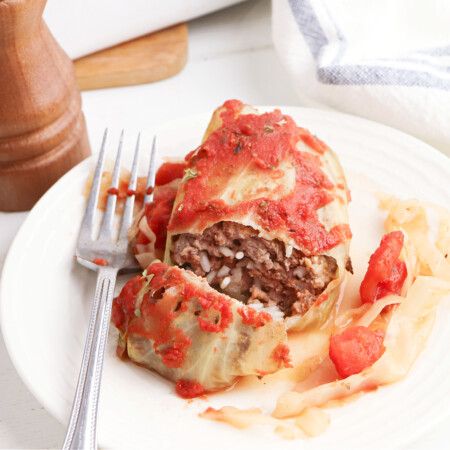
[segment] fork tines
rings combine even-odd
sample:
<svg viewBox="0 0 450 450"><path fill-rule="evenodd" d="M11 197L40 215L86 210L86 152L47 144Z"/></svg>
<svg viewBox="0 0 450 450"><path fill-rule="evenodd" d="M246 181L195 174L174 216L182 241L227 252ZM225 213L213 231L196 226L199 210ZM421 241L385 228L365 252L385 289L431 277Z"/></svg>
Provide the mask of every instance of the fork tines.
<svg viewBox="0 0 450 450"><path fill-rule="evenodd" d="M153 189L155 185L155 180L156 164L155 160L156 156L156 136L154 136L153 141L148 173L147 178L146 189L144 201L144 205L152 201L153 201Z"/></svg>
<svg viewBox="0 0 450 450"><path fill-rule="evenodd" d="M122 130L117 151L110 187L108 191L108 195L107 202L104 213L103 220L99 236L99 240L103 241L107 241L111 239L111 234L112 226L116 204L119 183L121 162L122 158L122 152L124 131Z"/></svg>
<svg viewBox="0 0 450 450"><path fill-rule="evenodd" d="M80 236L85 242L94 240L93 235L95 211L97 207L106 152L106 143L108 131L106 128L103 138L102 144L94 174L85 215L81 225ZM118 188L119 187L124 131L122 131L120 137L110 187L108 191L108 198L99 235L98 241L107 243L111 241L111 237L114 215L116 207ZM137 173L139 161L139 156L141 136L139 132L136 144L128 187L127 196L124 207L118 240L128 242L127 231L132 223L135 197L137 182ZM155 156L156 136L153 140L152 150L150 160L145 198L144 203L152 201L153 196L148 194L151 190L154 184L155 172Z"/></svg>
<svg viewBox="0 0 450 450"><path fill-rule="evenodd" d="M136 144L135 152L132 165L128 187L128 193L124 209L122 223L119 235L119 239L127 238L127 231L131 224L133 219L133 209L134 205L135 193L137 182L137 171L139 159L140 138L140 134L139 132Z"/></svg>

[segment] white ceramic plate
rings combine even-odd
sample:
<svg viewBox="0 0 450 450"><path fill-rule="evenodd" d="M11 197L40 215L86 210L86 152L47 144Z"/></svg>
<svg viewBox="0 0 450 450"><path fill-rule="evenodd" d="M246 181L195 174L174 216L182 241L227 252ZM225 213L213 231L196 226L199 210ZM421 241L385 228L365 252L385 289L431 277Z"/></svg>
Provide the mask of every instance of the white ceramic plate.
<svg viewBox="0 0 450 450"><path fill-rule="evenodd" d="M438 318L428 344L408 376L402 381L369 394L344 407L331 410L332 424L323 436L303 441L283 441L270 428L254 427L244 430L237 430L225 424L200 419L196 415L208 406L259 406L270 412L279 393L264 388L232 391L210 396L208 401L197 399L189 403L177 397L172 384L153 373L130 363L124 363L115 358L115 340L110 339L105 360L99 414L99 442L102 447L127 448L212 448L216 449L243 448L377 448L396 447L416 438L450 413L450 355L448 351L450 308L448 302L440 305ZM3 334L11 357L21 377L40 402L62 423L67 423L79 369L95 283L95 274L77 265L72 257L85 204L81 191L94 162L91 158L77 166L52 187L33 209L14 240L4 267L1 289L1 314ZM352 257L356 273L346 289L357 289L369 254L377 245L383 230L383 214L377 210L374 194L377 187L401 197L416 197L450 207L450 160L418 140L383 126L346 115L309 109L285 107L281 109L328 143L338 154L345 169L353 198L350 208L350 219L353 232ZM211 114L206 114L177 121L157 130L159 156L183 156L198 145ZM133 152L131 138L126 142L129 154Z"/></svg>

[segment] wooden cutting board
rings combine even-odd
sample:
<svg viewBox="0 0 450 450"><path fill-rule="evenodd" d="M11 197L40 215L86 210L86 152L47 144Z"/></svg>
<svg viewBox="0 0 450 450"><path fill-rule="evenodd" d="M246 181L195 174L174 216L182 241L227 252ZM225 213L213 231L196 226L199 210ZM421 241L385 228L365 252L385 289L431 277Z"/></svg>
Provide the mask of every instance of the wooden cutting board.
<svg viewBox="0 0 450 450"><path fill-rule="evenodd" d="M97 52L74 61L78 86L82 90L96 89L141 84L161 80L173 76L182 70L186 63L188 51L188 28L186 23L182 23L110 48Z"/></svg>

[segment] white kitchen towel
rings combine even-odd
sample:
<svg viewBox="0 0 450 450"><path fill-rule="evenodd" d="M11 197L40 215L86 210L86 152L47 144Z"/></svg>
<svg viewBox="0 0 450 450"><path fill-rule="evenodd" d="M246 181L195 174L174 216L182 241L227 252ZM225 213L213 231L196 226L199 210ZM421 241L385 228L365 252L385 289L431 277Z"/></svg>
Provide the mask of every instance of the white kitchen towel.
<svg viewBox="0 0 450 450"><path fill-rule="evenodd" d="M58 42L70 57L74 59L178 23L189 20L229 6L244 0L95 0L48 0L44 13L44 19Z"/></svg>
<svg viewBox="0 0 450 450"><path fill-rule="evenodd" d="M450 0L272 0L273 14L273 37L275 46L283 63L290 74L302 104L306 106L324 106L377 121L414 135L450 155Z"/></svg>

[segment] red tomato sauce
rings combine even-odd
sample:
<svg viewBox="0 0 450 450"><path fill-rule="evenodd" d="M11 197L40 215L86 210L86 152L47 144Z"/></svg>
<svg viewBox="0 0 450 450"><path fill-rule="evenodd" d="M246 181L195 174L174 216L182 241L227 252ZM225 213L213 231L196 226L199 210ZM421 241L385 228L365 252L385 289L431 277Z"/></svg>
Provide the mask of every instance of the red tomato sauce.
<svg viewBox="0 0 450 450"><path fill-rule="evenodd" d="M145 205L144 214L150 228L155 234L156 238L155 245L155 249L161 251L161 255L164 252L167 235L167 227L171 214L176 194L175 189L162 187L155 190L154 201ZM137 249L137 245L142 244L148 244L149 242L148 238L141 232L139 232L135 242L135 253L138 253Z"/></svg>
<svg viewBox="0 0 450 450"><path fill-rule="evenodd" d="M149 187L146 194L154 193L154 198L152 202L148 203L144 206L144 213L150 228L156 236L155 249L157 256L162 258L164 253L167 236L167 228L171 215L176 194L176 189L165 185L177 179L182 178L186 163L165 163L157 170L155 181L156 189ZM149 243L149 239L140 231L136 238L134 252L138 254L138 245L145 245Z"/></svg>
<svg viewBox="0 0 450 450"><path fill-rule="evenodd" d="M173 321L181 312L175 311L178 301L177 297L164 296L160 301L155 301L168 287L180 284L184 280L175 270L171 271L163 263L149 266L148 274L154 275L149 284L150 290L144 294L140 308L136 308L137 295L147 282L146 277L136 277L126 284L119 295L114 301L113 305L112 318L114 324L122 334L132 333L152 340L155 352L161 355L162 361L167 367L178 368L184 364L187 350L191 344L191 340L184 332L173 325Z"/></svg>
<svg viewBox="0 0 450 450"><path fill-rule="evenodd" d="M289 347L287 345L279 344L273 351L271 355L272 358L281 365L285 365L283 366L287 368L292 368L291 359L289 355L290 353Z"/></svg>
<svg viewBox="0 0 450 450"><path fill-rule="evenodd" d="M93 261L94 264L102 266L105 266L109 265L108 261L104 260L106 259L100 258L95 258Z"/></svg>
<svg viewBox="0 0 450 450"><path fill-rule="evenodd" d="M265 325L273 320L271 315L267 313L263 312L259 312L250 307L243 307L238 309L238 313L240 314L245 325L253 326L256 328L261 327Z"/></svg>
<svg viewBox="0 0 450 450"><path fill-rule="evenodd" d="M161 186L167 184L176 179L183 177L183 173L187 166L186 162L182 161L176 163L166 162L161 165L156 174L155 179L155 186Z"/></svg>
<svg viewBox="0 0 450 450"><path fill-rule="evenodd" d="M184 363L185 359L185 349L191 346L191 339L185 335L183 331L179 329L176 329L175 334L175 339L173 343L173 346L169 348L162 353L162 362L168 367L177 368L181 367Z"/></svg>
<svg viewBox="0 0 450 450"><path fill-rule="evenodd" d="M328 150L328 146L322 141L315 136L312 135L309 131L305 129L299 128L301 132L301 138L304 143L315 150L316 151L321 154L323 154Z"/></svg>
<svg viewBox="0 0 450 450"><path fill-rule="evenodd" d="M328 299L328 293L326 292L324 292L320 294L316 301L314 305L316 307L320 306L322 303Z"/></svg>
<svg viewBox="0 0 450 450"><path fill-rule="evenodd" d="M112 320L114 324L125 337L129 332L152 340L155 352L161 355L162 361L167 367L176 368L182 367L185 362L186 354L192 342L190 338L180 329L174 326L173 322L181 314L187 310L187 302L196 299L202 307L202 311L197 318L201 331L218 333L226 330L233 320L232 301L220 293L213 292L205 292L185 278L181 269L174 267L170 267L162 263L155 263L148 267L147 277L137 276L127 283L113 303ZM136 308L136 301L139 293L148 282L149 291L144 294L139 308ZM176 295L168 295L165 291L173 286L177 286L183 289ZM118 349L118 354L123 353L123 348ZM152 276L149 283L146 279Z"/></svg>
<svg viewBox="0 0 450 450"><path fill-rule="evenodd" d="M129 178L129 174L122 174L119 179L119 183L118 188L109 188L111 181L112 173L106 170L102 175L100 194L98 202L98 209L105 210L108 194L117 195L117 204L116 208L118 213L121 213L127 196L135 195L135 203L136 209L140 209L143 205L143 201L145 193L146 177L138 177L136 185L136 190L128 190Z"/></svg>
<svg viewBox="0 0 450 450"><path fill-rule="evenodd" d="M118 188L113 187L109 189L108 189L107 193L113 195L118 195L119 191Z"/></svg>
<svg viewBox="0 0 450 450"><path fill-rule="evenodd" d="M198 382L188 380L184 380L180 379L176 384L176 391L179 396L186 399L197 397L204 393L204 389L202 384Z"/></svg>
<svg viewBox="0 0 450 450"><path fill-rule="evenodd" d="M136 296L142 288L146 281L147 280L143 277L139 275L126 283L118 297L114 299L112 310L112 321L118 330L125 334L126 332L130 318L135 309Z"/></svg>
<svg viewBox="0 0 450 450"><path fill-rule="evenodd" d="M208 291L206 292L192 284L188 284L186 283L183 288L183 296L187 299L196 298L202 307L202 311L197 320L202 331L213 332L224 332L232 322L233 318L232 305L232 301L224 295L214 291ZM219 312L219 321L216 323L211 321L211 316L214 311Z"/></svg>
<svg viewBox="0 0 450 450"><path fill-rule="evenodd" d="M306 253L315 254L331 249L352 235L347 224L339 225L328 232L319 220L316 210L334 201L333 184L323 172L320 156L326 147L305 130L298 128L292 118L281 114L279 110L261 115L251 114L236 117L243 104L235 99L224 103L225 110L221 114L223 125L209 136L207 140L193 153L187 156L188 167L194 175L182 185L184 196L182 203L174 212L168 227L171 230L178 228L184 229L197 222L200 216L203 224L234 218L250 213L255 215L263 227L269 230L284 229ZM271 176L283 160L293 161L296 172L296 185L292 192L280 200L263 198L247 201L231 206L225 204L223 200L217 198L231 176L241 172L243 168L249 168L263 177ZM297 141L306 140L318 154L299 152L296 148Z"/></svg>

